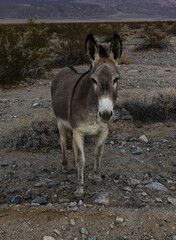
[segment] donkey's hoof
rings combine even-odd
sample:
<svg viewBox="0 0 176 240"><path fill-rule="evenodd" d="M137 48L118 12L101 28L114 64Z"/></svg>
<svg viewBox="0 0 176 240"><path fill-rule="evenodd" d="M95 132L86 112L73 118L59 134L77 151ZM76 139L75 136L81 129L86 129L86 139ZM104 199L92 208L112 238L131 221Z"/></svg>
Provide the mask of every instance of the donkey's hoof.
<svg viewBox="0 0 176 240"><path fill-rule="evenodd" d="M102 182L102 180L101 176L94 176L94 180L93 181L98 183Z"/></svg>
<svg viewBox="0 0 176 240"><path fill-rule="evenodd" d="M82 192L78 191L75 191L74 196L77 198L82 198L84 196L84 192L80 191Z"/></svg>

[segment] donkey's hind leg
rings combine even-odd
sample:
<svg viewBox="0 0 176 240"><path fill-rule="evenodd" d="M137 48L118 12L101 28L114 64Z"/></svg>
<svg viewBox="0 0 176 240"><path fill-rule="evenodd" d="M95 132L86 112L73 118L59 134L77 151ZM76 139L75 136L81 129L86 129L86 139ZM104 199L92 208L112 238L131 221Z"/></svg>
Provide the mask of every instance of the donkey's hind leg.
<svg viewBox="0 0 176 240"><path fill-rule="evenodd" d="M96 144L94 152L95 156L94 169L94 181L98 181L97 182L101 181L100 168L101 160L103 153L104 147L104 143L107 137L108 133L108 128L104 128L106 129L103 129L103 131L99 132L97 136L96 137Z"/></svg>
<svg viewBox="0 0 176 240"><path fill-rule="evenodd" d="M63 159L62 163L62 167L63 171L68 171L68 166L67 151L66 153L67 147L67 130L62 123L60 123L59 119L57 122L60 135L60 142L62 154Z"/></svg>

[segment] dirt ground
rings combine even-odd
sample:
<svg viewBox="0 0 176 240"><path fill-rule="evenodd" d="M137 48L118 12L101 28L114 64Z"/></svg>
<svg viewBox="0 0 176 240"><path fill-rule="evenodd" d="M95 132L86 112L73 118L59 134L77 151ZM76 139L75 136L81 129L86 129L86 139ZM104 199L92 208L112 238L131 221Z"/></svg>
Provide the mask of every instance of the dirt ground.
<svg viewBox="0 0 176 240"><path fill-rule="evenodd" d="M39 240L46 236L50 236L57 240L65 239L116 240L132 240L174 240L176 233L176 122L172 120L150 124L142 124L134 121L128 116L118 119L110 125L110 133L106 142L104 155L102 161L101 171L103 180L99 186L93 182L93 141L85 143L86 166L85 171L85 197L80 200L75 199L73 194L76 188L77 175L73 168L71 159L72 155L71 150L68 150L69 164L69 170L68 174L61 172L61 151L52 147L49 151L17 151L1 146L0 170L0 240L33 240ZM134 46L137 42L138 38L129 38L125 44L124 52L131 60L131 65L121 65L120 70L122 78L119 84L119 97L124 97L133 92L140 95L156 90L176 86L176 37L171 37L171 46L164 50L134 51ZM0 120L0 125L2 136L8 136L10 130L15 128L17 132L24 122L29 122L33 119L49 119L53 118L50 94L50 83L58 70L54 70L43 79L36 80L35 83L23 84L18 87L1 91L0 107L1 111ZM140 142L139 137L143 135L147 136L148 142ZM40 204L34 201L38 197L42 197ZM88 66L81 66L82 70ZM155 190L156 186L160 188Z"/></svg>

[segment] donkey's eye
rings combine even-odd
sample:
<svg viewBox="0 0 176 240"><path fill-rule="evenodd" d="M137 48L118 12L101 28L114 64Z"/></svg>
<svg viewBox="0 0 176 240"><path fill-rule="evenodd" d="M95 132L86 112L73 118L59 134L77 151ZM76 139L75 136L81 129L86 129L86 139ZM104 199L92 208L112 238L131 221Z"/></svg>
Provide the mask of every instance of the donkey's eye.
<svg viewBox="0 0 176 240"><path fill-rule="evenodd" d="M92 81L97 85L97 81L93 78L92 77Z"/></svg>
<svg viewBox="0 0 176 240"><path fill-rule="evenodd" d="M117 77L116 77L113 82L113 84L117 83L118 79Z"/></svg>

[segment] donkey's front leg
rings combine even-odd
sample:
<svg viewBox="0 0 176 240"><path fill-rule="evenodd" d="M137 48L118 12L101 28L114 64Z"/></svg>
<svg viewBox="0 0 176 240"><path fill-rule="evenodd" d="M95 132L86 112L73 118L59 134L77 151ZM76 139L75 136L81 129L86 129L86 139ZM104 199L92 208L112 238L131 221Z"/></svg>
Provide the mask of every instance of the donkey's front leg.
<svg viewBox="0 0 176 240"><path fill-rule="evenodd" d="M97 182L101 181L100 168L101 159L103 154L104 147L104 143L107 137L108 133L108 128L103 129L101 132L100 131L96 137L96 146L94 152L95 156L94 169L94 181L98 181Z"/></svg>
<svg viewBox="0 0 176 240"><path fill-rule="evenodd" d="M84 179L83 172L84 174L85 159L83 147L84 141L84 135L78 131L74 130L73 131L73 141L75 153L76 163L78 174L78 186L76 192L74 193L75 197L80 198L78 197L83 197L84 194L83 189Z"/></svg>

